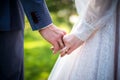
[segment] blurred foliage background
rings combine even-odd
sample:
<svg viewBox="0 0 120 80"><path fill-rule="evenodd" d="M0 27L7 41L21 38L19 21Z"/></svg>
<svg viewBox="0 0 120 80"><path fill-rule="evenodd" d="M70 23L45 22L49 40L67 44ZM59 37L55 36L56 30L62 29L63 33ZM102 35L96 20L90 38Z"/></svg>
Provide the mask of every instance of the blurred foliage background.
<svg viewBox="0 0 120 80"><path fill-rule="evenodd" d="M59 55L59 53L55 55L54 55L50 49L51 45L46 41L42 38L38 32L39 31L32 31L31 29L28 21L26 17L25 22L26 24L24 36L25 40L24 45L24 51L25 55L24 53L25 69L25 80L47 80L47 79L54 64L56 60ZM64 30L68 33L69 33L75 21L77 20L76 15L76 10L74 5L74 1L70 0L46 0L47 5L49 9L51 16L53 20L53 23L56 25L60 28Z"/></svg>

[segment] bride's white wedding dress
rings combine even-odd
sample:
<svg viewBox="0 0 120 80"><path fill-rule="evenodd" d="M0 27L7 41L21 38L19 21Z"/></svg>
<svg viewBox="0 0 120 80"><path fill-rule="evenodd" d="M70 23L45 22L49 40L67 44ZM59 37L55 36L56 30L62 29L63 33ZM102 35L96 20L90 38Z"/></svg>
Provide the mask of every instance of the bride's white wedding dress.
<svg viewBox="0 0 120 80"><path fill-rule="evenodd" d="M76 6L78 12L80 17L79 21L75 24L71 32L71 34L73 34L79 38L80 39L85 41L85 43L77 49L70 54L63 57L59 57L48 79L49 80L114 80L114 62L115 42L115 38L116 18L116 5L118 1L119 0L75 0ZM120 80L120 72L119 74L120 68L120 60L119 58L118 75L118 80Z"/></svg>

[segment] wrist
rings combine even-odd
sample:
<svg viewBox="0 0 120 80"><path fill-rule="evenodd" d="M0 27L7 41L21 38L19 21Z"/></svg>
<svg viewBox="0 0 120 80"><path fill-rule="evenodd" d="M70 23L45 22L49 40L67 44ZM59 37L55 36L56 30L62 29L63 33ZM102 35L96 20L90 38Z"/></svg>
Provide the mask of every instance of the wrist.
<svg viewBox="0 0 120 80"><path fill-rule="evenodd" d="M75 39L82 41L86 41L84 40L81 38L79 38L81 37L76 34L72 33L69 33L75 37L73 38L77 38Z"/></svg>
<svg viewBox="0 0 120 80"><path fill-rule="evenodd" d="M39 32L43 31L43 30L51 28L51 26L55 25L52 23L50 24L45 27L40 29Z"/></svg>

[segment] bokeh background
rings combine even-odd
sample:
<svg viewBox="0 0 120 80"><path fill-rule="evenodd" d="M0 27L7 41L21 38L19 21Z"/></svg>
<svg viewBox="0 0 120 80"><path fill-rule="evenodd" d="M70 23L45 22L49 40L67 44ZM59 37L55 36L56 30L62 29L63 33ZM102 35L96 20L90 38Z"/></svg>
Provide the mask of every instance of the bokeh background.
<svg viewBox="0 0 120 80"><path fill-rule="evenodd" d="M24 57L25 72L24 76L25 74L25 80L47 80L47 79L54 64L56 60L59 55L59 53L58 53L54 55L50 49L51 45L46 41L42 38L38 32L39 31L32 31L28 21L26 17L25 20L25 24L26 22L25 27L26 25L25 29L24 38L25 38L24 47L24 54L25 52ZM49 9L52 19L54 24L58 26L60 28L64 30L68 33L69 33L71 29L73 26L73 25L77 20L77 16L75 7L74 0L46 0L47 5Z"/></svg>

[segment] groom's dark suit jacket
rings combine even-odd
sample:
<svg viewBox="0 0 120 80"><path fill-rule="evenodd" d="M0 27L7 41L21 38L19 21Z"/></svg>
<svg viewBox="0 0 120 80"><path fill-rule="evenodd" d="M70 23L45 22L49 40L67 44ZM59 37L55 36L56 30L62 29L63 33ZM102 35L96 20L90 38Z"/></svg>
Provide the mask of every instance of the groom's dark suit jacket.
<svg viewBox="0 0 120 80"><path fill-rule="evenodd" d="M23 58L23 38L24 20L24 13L25 13L30 23L33 30L38 30L52 23L51 18L49 14L49 12L46 6L46 4L44 0L1 0L0 2L0 80L7 80L5 79L1 79L1 77L6 78L6 77L1 74L7 74L5 75L9 76L15 72L21 69L22 59L20 59L21 55ZM20 33L22 32L22 36L18 33ZM19 72L15 74L18 75L16 74L21 73ZM21 32L19 32L20 30ZM13 78L12 80L14 80Z"/></svg>
<svg viewBox="0 0 120 80"><path fill-rule="evenodd" d="M46 26L52 22L47 8L44 0L2 0L0 3L0 31L4 31L15 30L23 28L24 23L23 18L24 13L23 13L25 10L25 13L27 16L29 20L33 30L36 30Z"/></svg>

